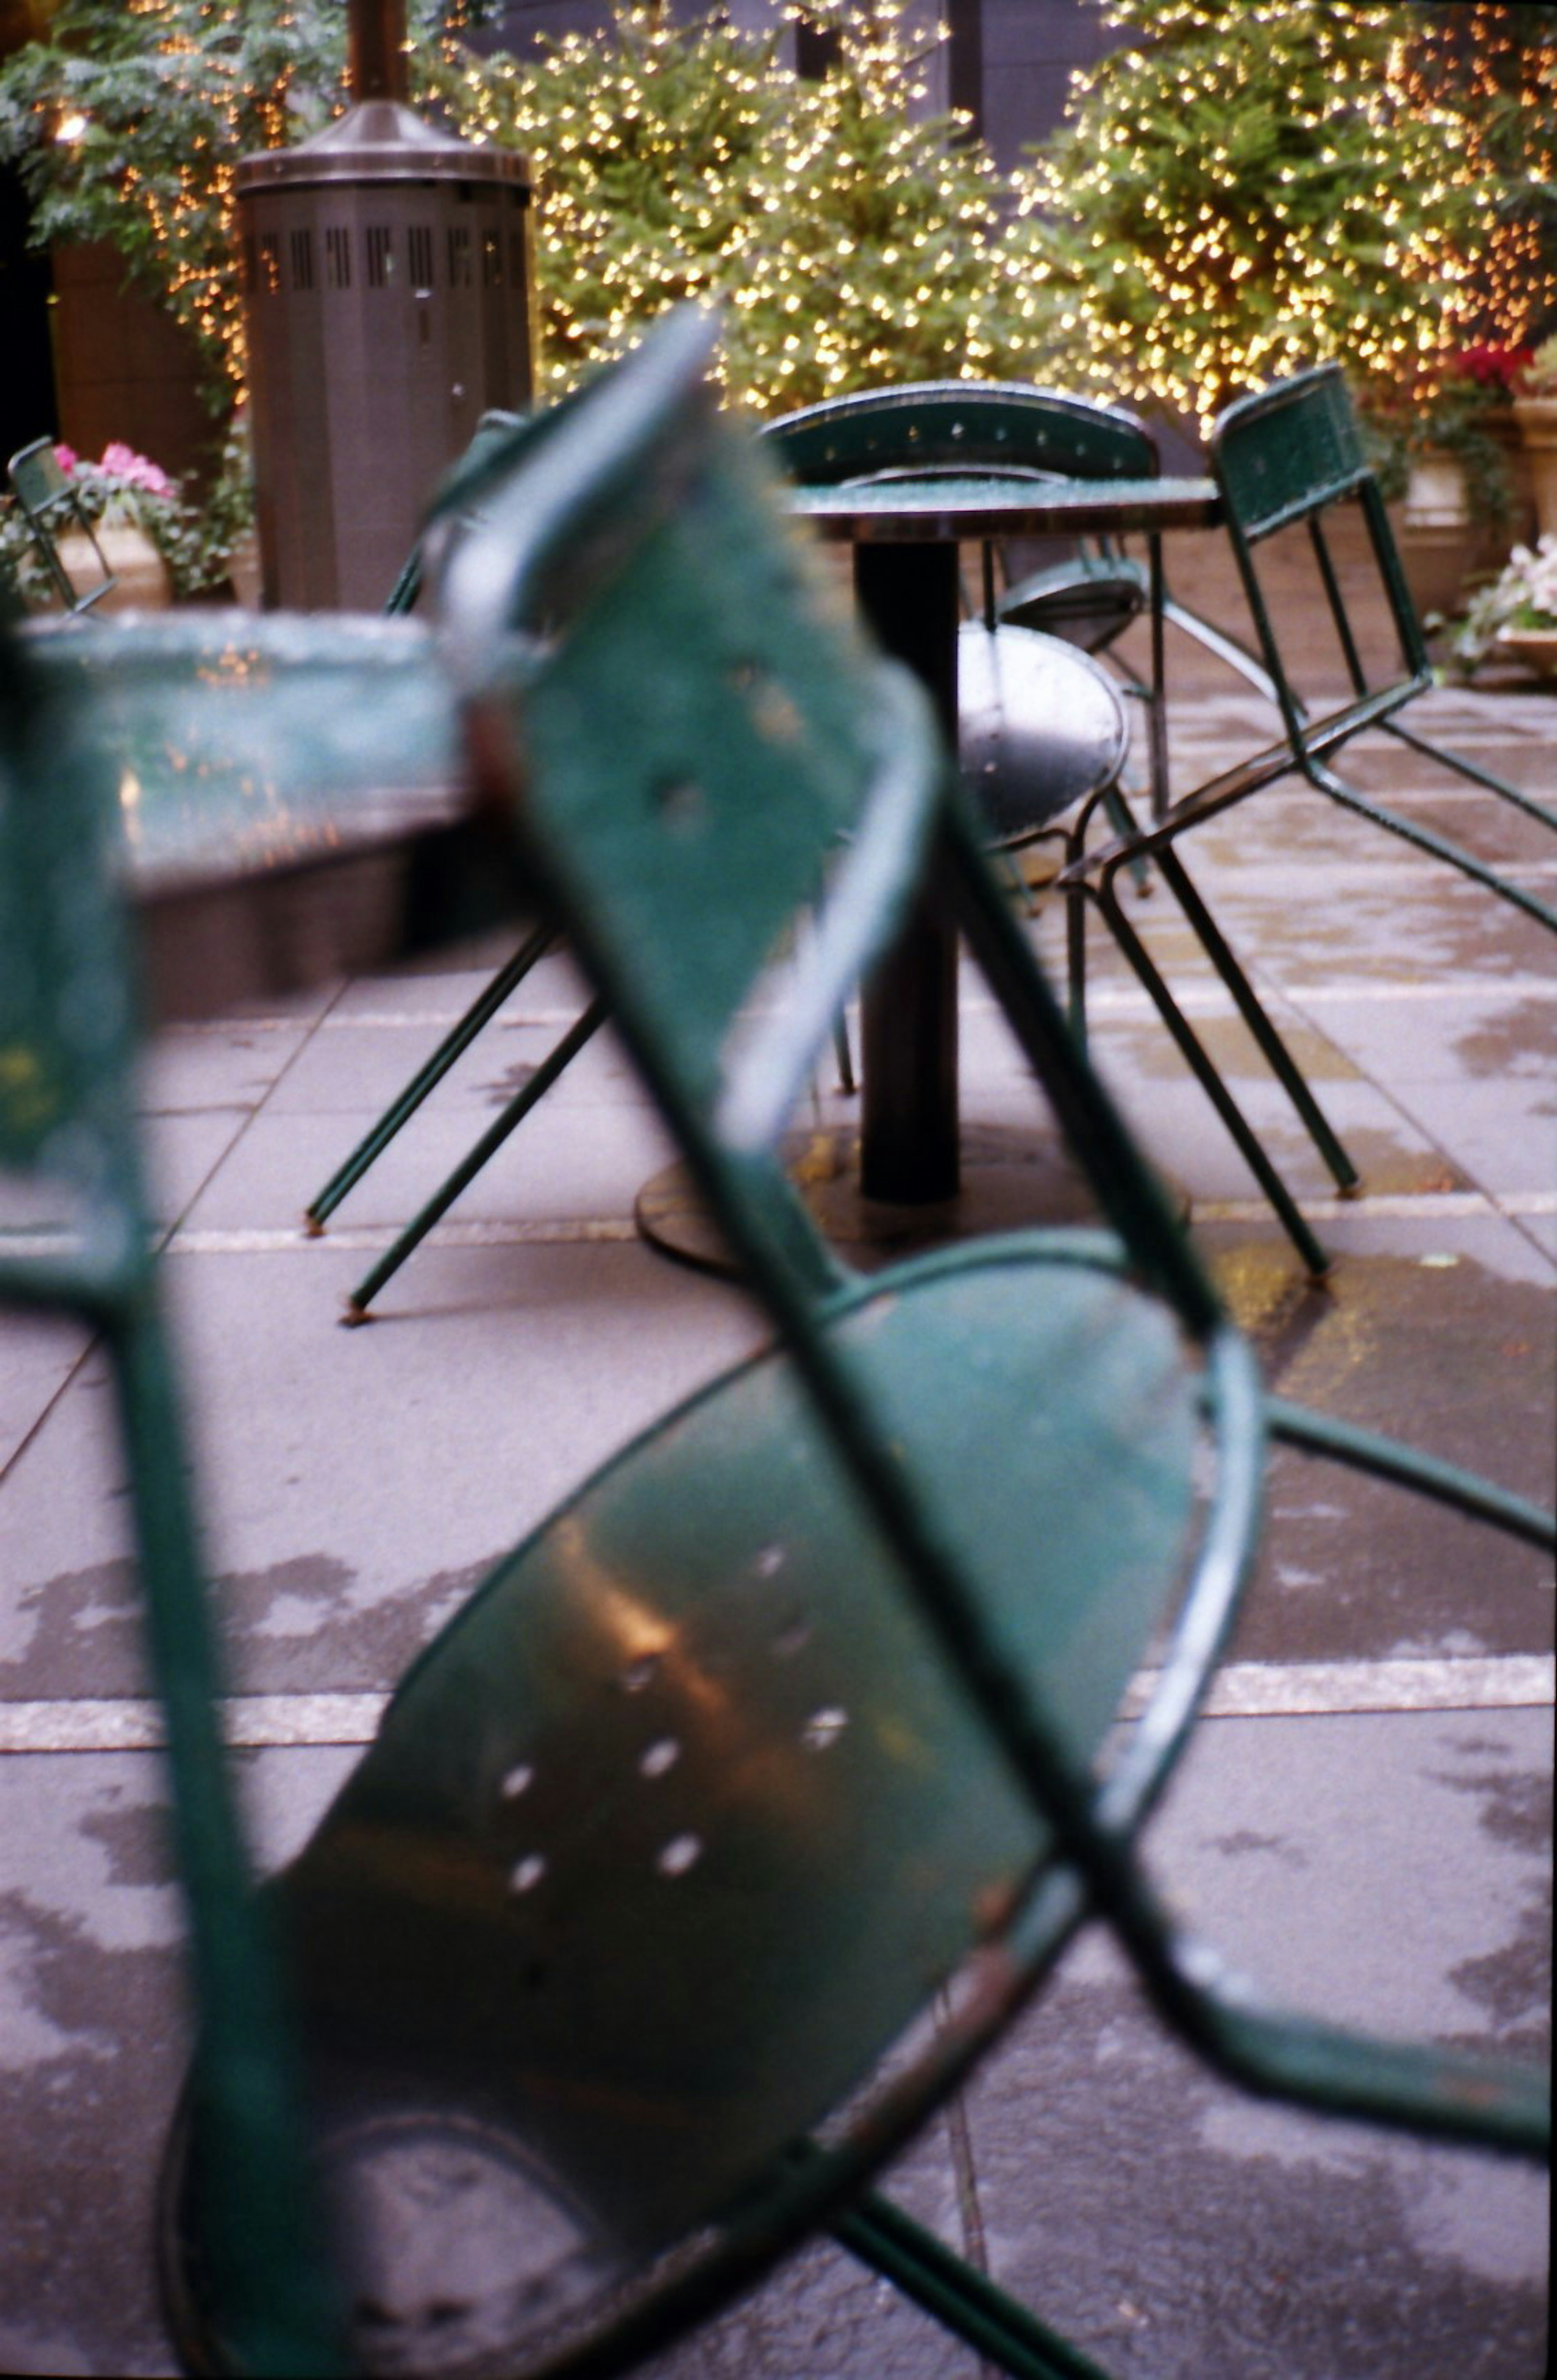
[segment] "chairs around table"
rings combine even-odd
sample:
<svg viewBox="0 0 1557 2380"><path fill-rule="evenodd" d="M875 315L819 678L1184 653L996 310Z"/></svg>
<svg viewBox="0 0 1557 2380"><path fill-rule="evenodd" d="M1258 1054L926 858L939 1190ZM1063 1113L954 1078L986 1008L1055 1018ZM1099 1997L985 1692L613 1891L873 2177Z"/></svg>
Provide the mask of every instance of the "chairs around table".
<svg viewBox="0 0 1557 2380"><path fill-rule="evenodd" d="M52 439L46 436L32 442L10 457L7 475L52 589L67 613L84 613L117 586L116 577L104 557L76 487L58 461ZM99 577L79 589L66 565L58 542L62 533L77 533L87 540L99 566Z"/></svg>
<svg viewBox="0 0 1557 2380"><path fill-rule="evenodd" d="M1124 410L1021 384L949 382L831 399L772 425L768 432L792 476L809 484L967 472L1114 481L1150 480L1160 475L1157 444L1144 426ZM1134 851L1140 838L1114 771L1090 785L1042 767L1045 729L1052 707L1095 700L1098 667L1079 687L1056 674L1055 655L1066 654L1074 679L1087 655L1067 646L1108 639L1099 621L1124 627L1141 581L1130 558L1083 549L1028 586L1024 601L995 603L988 553L985 559L985 617L962 631L973 684L1004 677L1012 696L999 732L1008 748L1000 785L1010 842L1053 834L1065 844L1070 1006L1077 1030L1085 1030L1085 923L1079 856L1100 807L1117 828L1117 848ZM1327 1271L1330 1259L1120 903L1112 873L1099 910L1313 1278ZM1161 872L1262 1053L1344 1192L1356 1185L1358 1173L1185 867L1172 852ZM1141 693L1148 702L1154 812L1163 780L1164 690L1158 656ZM1029 624L1041 616L1072 634L1065 643ZM1273 684L1251 663L1260 691Z"/></svg>
<svg viewBox="0 0 1557 2380"><path fill-rule="evenodd" d="M870 2188L873 2174L993 2044L1085 1919L1111 1927L1170 2027L1253 2091L1526 2155L1549 2146L1547 2080L1435 2045L1384 2043L1273 2010L1186 1936L1141 1863L1138 1833L1186 1743L1247 1575L1267 1430L1549 1545L1551 1521L1463 1474L1271 1401L1040 974L911 681L857 645L784 529L753 448L717 416L706 323L682 312L588 394L535 471L523 459L452 564L445 623L477 792L508 807L519 847L675 1135L773 1330L773 1343L639 1436L499 1566L401 1681L369 1753L262 1906L290 1947L308 2101L354 2362L371 2371L612 2372L651 2353L821 2226L1009 2374L1082 2380L1098 2367ZM841 1001L927 880L949 902L1099 1194L1112 1233L1024 1232L850 1277L814 1234L774 1151ZM219 2093L225 1997L246 1986L229 1963L202 1975L203 2061L170 2138L159 2238L178 2349L201 2370L306 2368L319 2336L301 2308L291 2365L262 2362L217 2224L244 2111ZM112 952L74 896L87 844L65 844L54 742L7 754L6 808L28 816L19 857L51 858L25 917L35 959L108 967ZM55 1019L12 970L0 1047L44 1053L0 1071L7 1156L37 1152ZM1131 1732L1113 1726L1149 1647L1157 1680ZM7 1268L28 1295L73 1286ZM274 2240L277 2308L293 2249ZM149 1543L148 1602L165 1599Z"/></svg>
<svg viewBox="0 0 1557 2380"><path fill-rule="evenodd" d="M1002 625L991 613L964 626L959 662L962 766L996 849L1012 855L1049 830L1053 819L1094 793L1112 794L1125 761L1128 735L1122 707L1109 677L1072 642L1026 627ZM1105 476L1126 476L1154 449L1128 418L1079 401L1044 397L1035 420L1031 392L974 389L973 401L1006 398L985 443L1021 468ZM520 944L309 1204L304 1221L317 1232L556 941L544 922ZM602 1003L592 1001L347 1297L345 1319L363 1321L372 1301L444 1214L551 1088L607 1018ZM852 455L874 455L884 419L889 439L907 458L922 437L926 465L941 448L945 398L967 384L952 384L841 400L772 424L768 432L797 476L822 476L821 449L835 446L842 412ZM420 595L429 554L446 565L452 545L473 527L493 477L559 416L556 408L529 423L499 411L484 416L469 448L442 487L386 608L407 611ZM855 1079L846 1026L840 1016L832 1039L841 1087L852 1094ZM1131 814L1121 806L1116 823L1127 832Z"/></svg>

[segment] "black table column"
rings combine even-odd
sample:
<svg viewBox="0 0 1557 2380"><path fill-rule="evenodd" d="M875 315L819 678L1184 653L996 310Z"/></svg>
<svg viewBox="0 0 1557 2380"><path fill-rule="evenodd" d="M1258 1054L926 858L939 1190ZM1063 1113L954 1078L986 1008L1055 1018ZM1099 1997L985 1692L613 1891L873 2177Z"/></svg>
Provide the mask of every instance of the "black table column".
<svg viewBox="0 0 1557 2380"><path fill-rule="evenodd" d="M928 903L922 901L867 985L862 1001L863 1079L861 1192L870 1198L918 1205L953 1196L959 1188L957 1045L957 939L955 928ZM952 541L857 543L854 577L860 608L882 648L911 667L931 692L950 748L956 748L956 655L960 613L957 545Z"/></svg>

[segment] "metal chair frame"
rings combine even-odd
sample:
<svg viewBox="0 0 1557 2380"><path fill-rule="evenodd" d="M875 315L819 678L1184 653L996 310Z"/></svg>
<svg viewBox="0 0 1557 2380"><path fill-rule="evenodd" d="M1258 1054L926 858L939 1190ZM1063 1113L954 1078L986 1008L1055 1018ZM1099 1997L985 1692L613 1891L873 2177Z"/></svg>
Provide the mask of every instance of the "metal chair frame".
<svg viewBox="0 0 1557 2380"><path fill-rule="evenodd" d="M1230 407L1213 427L1210 459L1226 510L1228 529L1284 730L1282 738L1180 799L1147 829L1087 853L1084 819L1063 885L1094 899L1117 931L1116 874L1145 856L1160 867L1183 867L1172 848L1185 832L1283 777L1297 774L1337 804L1453 867L1550 929L1557 929L1557 911L1462 847L1358 790L1332 767L1332 757L1365 732L1381 732L1501 798L1545 826L1557 828L1557 812L1493 772L1408 728L1398 714L1434 685L1432 667L1340 368L1328 364L1277 383ZM1347 699L1316 716L1292 684L1261 577L1259 549L1273 534L1300 525L1306 528L1352 690ZM1323 524L1324 514L1347 502L1358 505L1399 649L1400 674L1371 683L1347 611Z"/></svg>
<svg viewBox="0 0 1557 2380"><path fill-rule="evenodd" d="M197 1540L180 1406L164 1320L132 1102L135 1078L130 956L119 893L117 772L85 712L45 697L18 644L0 621L0 1172L18 1193L11 1214L36 1217L34 1228L0 1236L0 1305L64 1311L99 1337L108 1364L141 1588L148 1665L167 1739L173 1848L185 1906L190 1994L206 2027L190 2092L225 2143L223 2168L211 2177L208 2246L240 2354L256 2372L307 2375L338 2369L338 2338L304 2155L295 2055L269 1914L250 1891L249 1867L218 1717L223 1682Z"/></svg>
<svg viewBox="0 0 1557 2380"><path fill-rule="evenodd" d="M536 474L520 469L452 560L445 613L480 797L508 804L520 846L672 1129L777 1340L627 1448L491 1578L402 1681L375 1745L275 1894L298 1948L313 2082L348 2141L375 2134L375 2075L397 2105L461 2107L585 2247L557 2250L577 2301L528 2280L496 2358L504 2372L619 2372L663 2345L821 2223L1009 2374L1076 2380L1094 2364L868 2188L874 2170L968 2071L1089 1916L1112 1927L1166 2022L1215 2066L1261 2094L1528 2155L1550 2145L1547 2080L1437 2047L1384 2043L1270 2009L1187 1937L1139 1864L1137 1832L1187 1738L1247 1573L1266 1430L1550 1544L1551 1519L1444 1465L1264 1398L1250 1358L1071 1035L996 880L911 680L857 651L785 534L749 447L716 415L707 322L683 311L590 394ZM1031 1232L951 1250L856 1281L816 1238L784 1174L777 1139L845 994L928 876L952 905L1119 1236ZM790 1528L820 1529L842 1658L868 1694L878 1626L908 1632L876 1679L885 1713L936 1706L959 1749L951 1767L921 1733L931 1801L966 1860L918 1959L882 1949L925 1870L918 1757L871 1770L894 1815L853 1984L834 1970L811 2060L750 2070L830 1947L802 1923L820 1866L801 1774L758 1725L781 1670L758 1621L756 1668L723 1649L761 1579L784 1572ZM1014 1474L1010 1537L939 1459L931 1380L967 1402L979 1375L963 1328L994 1368L1071 1305L1158 1356L1162 1402L1127 1420L1078 1363L1023 1401L1028 1444L1090 1403L1096 1461L1152 1474L1090 1499L1062 1455L1071 1493L1048 1536L1082 1530L1083 1651L1057 1621L1063 1567L1035 1578L1030 1502ZM639 1694L663 1690L684 1735L651 1741L639 1779L725 1755L713 1822L756 1826L739 1873L786 1918L770 1972L754 1898L735 1927L699 1892L701 1841L678 1834L645 1882L632 1812L604 1753ZM208 2116L176 2132L162 2245L185 2351L211 2369L234 2363L225 2310L201 2265L202 2188L223 2154ZM1158 1685L1125 1748L1103 1752L1112 1707L1163 1600L1173 1612ZM743 1989L752 1996L737 2075L692 2077ZM775 1007L760 997L785 926L815 906L818 920ZM530 1834L550 1789L557 1900ZM785 1465L815 1447L814 1509ZM1203 1500L1189 1487L1199 1431L1211 1466ZM952 2021L912 2030L949 1981ZM748 1527L754 1569L730 1570Z"/></svg>
<svg viewBox="0 0 1557 2380"><path fill-rule="evenodd" d="M11 455L7 468L9 480L41 560L66 610L76 614L88 611L117 585L116 576L107 563L76 489L57 460L52 439L45 435ZM101 582L82 592L77 590L59 553L53 523L62 516L88 540L102 571Z"/></svg>

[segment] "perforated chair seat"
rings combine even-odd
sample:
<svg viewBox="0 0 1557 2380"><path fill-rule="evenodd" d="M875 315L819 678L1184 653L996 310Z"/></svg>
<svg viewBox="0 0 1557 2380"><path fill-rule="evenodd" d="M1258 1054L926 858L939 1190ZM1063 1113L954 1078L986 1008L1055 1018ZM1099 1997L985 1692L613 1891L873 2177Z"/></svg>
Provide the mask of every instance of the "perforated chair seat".
<svg viewBox="0 0 1557 2380"><path fill-rule="evenodd" d="M1149 607L1150 589L1150 573L1144 563L1113 552L1100 554L1080 551L1026 576L1003 594L998 606L1001 622L1050 634L1091 653L1104 650Z"/></svg>
<svg viewBox="0 0 1557 2380"><path fill-rule="evenodd" d="M276 1892L284 1937L296 1942L325 2168L351 2247L360 2368L392 2372L439 2332L448 2367L519 2373L559 2322L585 2325L632 2266L724 2217L774 2140L799 2138L862 2084L980 1940L1004 1931L1033 1888L1047 1834L939 1658L787 1363L768 1354L708 1389L606 1467L494 1573L402 1682L372 1748ZM1182 1571L1191 1519L1196 1394L1170 1319L1077 1247L1037 1238L907 1266L836 1301L830 1335L881 1398L904 1467L949 1498L976 1475L963 1550L1007 1658L1044 1684L1075 1761L1094 1759ZM377 2297L371 2277L395 2265L397 2222L416 2205L416 2254Z"/></svg>

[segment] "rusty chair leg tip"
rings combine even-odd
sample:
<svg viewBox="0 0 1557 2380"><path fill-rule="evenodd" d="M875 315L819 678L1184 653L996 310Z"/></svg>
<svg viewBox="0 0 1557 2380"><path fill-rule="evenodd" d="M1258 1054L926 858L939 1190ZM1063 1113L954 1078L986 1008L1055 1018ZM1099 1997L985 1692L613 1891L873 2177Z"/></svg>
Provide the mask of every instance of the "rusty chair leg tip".
<svg viewBox="0 0 1557 2380"><path fill-rule="evenodd" d="M343 1327L355 1328L369 1323L373 1318L367 1307L357 1303L355 1299L348 1297L343 1303L343 1309L340 1318Z"/></svg>

